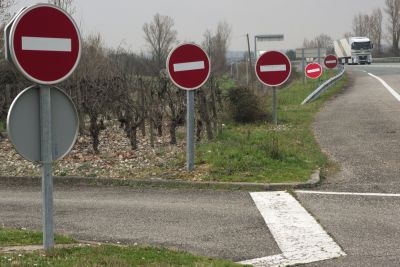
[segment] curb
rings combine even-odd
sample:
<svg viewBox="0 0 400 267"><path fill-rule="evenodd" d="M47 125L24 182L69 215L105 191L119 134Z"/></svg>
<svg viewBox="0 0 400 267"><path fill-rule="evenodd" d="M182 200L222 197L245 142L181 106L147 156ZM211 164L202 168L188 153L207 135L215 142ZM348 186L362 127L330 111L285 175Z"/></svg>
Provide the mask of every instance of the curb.
<svg viewBox="0 0 400 267"><path fill-rule="evenodd" d="M199 182L179 180L154 179L146 180L132 180L124 179L102 178L67 177L54 177L54 185L59 186L73 185L76 186L126 186L140 188L163 188L186 189L200 189L223 190L263 191L281 191L288 190L312 188L318 185L321 179L320 176L320 170L318 169L313 173L308 181L303 183L250 183L240 182L236 183L222 182ZM0 184L4 184L10 186L24 186L28 185L32 186L41 184L41 177L0 177Z"/></svg>

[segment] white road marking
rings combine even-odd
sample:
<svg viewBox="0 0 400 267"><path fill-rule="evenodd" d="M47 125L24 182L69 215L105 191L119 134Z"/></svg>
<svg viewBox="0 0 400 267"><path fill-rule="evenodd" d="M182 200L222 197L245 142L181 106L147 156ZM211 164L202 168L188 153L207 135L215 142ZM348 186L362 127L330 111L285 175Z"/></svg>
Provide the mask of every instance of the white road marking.
<svg viewBox="0 0 400 267"><path fill-rule="evenodd" d="M182 63L177 63L173 65L174 71L175 72L190 71L194 70L198 70L205 69L205 65L204 61L196 61L192 62Z"/></svg>
<svg viewBox="0 0 400 267"><path fill-rule="evenodd" d="M286 71L287 69L286 65L284 64L280 65L261 65L260 68L260 72L273 72Z"/></svg>
<svg viewBox="0 0 400 267"><path fill-rule="evenodd" d="M71 39L65 38L52 38L36 37L32 37L22 36L22 50L39 51L45 51L66 52L71 52L72 50L71 43Z"/></svg>
<svg viewBox="0 0 400 267"><path fill-rule="evenodd" d="M382 79L381 78L370 73L368 73L370 76L376 79L380 82L381 82L384 87L400 102L400 95L392 88Z"/></svg>
<svg viewBox="0 0 400 267"><path fill-rule="evenodd" d="M342 250L314 219L300 204L293 196L286 192L259 192L255 193L250 193L255 203L283 254L239 262L242 264L250 264L256 266L283 266L308 263L335 258L346 255Z"/></svg>
<svg viewBox="0 0 400 267"><path fill-rule="evenodd" d="M299 190L295 192L297 193L304 194L308 194L327 195L340 195L359 196L363 196L382 197L400 197L400 194L381 193L366 193L348 192L334 192L316 191L307 191Z"/></svg>
<svg viewBox="0 0 400 267"><path fill-rule="evenodd" d="M333 64L337 63L337 60L329 60L325 62L328 64Z"/></svg>
<svg viewBox="0 0 400 267"><path fill-rule="evenodd" d="M316 69L307 70L307 73L310 73L308 74L313 73L319 72L322 70L320 68L316 68Z"/></svg>

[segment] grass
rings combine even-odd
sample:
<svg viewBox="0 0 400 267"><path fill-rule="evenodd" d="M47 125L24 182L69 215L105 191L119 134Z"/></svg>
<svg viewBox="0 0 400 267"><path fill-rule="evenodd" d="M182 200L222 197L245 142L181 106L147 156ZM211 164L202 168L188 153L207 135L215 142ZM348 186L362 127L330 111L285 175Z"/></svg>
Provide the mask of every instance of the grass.
<svg viewBox="0 0 400 267"><path fill-rule="evenodd" d="M230 261L197 256L184 252L180 252L159 248L132 246L127 246L101 245L99 246L87 246L53 249L46 252L42 251L38 251L29 253L14 253L0 254L0 266L8 267L9 266L37 266L41 267L50 266L55 267L86 266L88 267L111 266L121 267L128 266L210 266L221 267L240 266ZM21 230L13 230L0 228L0 246L35 244L41 243L41 233ZM58 241L62 243L75 243L72 239L65 237L58 236Z"/></svg>
<svg viewBox="0 0 400 267"><path fill-rule="evenodd" d="M30 231L26 230L19 230L3 228L0 227L0 247L12 246L31 245L38 245L42 244L43 237L41 232ZM73 239L65 236L59 235L55 235L55 244L70 244L77 243Z"/></svg>
<svg viewBox="0 0 400 267"><path fill-rule="evenodd" d="M307 181L312 173L318 168L322 168L328 164L327 158L321 151L312 131L312 125L316 114L327 100L343 88L347 81L346 77L315 101L305 106L300 103L318 86L317 81L308 81L304 86L302 81L296 81L278 92L278 115L279 123L278 128L265 123L242 125L228 125L217 137L214 141L200 144L197 149L197 164L207 164L209 168L209 175L203 179L234 182L258 182L267 183L300 182ZM269 100L267 107L271 111L271 105ZM328 74L324 74L326 80Z"/></svg>
<svg viewBox="0 0 400 267"><path fill-rule="evenodd" d="M5 130L5 123L4 122L0 120L0 132Z"/></svg>

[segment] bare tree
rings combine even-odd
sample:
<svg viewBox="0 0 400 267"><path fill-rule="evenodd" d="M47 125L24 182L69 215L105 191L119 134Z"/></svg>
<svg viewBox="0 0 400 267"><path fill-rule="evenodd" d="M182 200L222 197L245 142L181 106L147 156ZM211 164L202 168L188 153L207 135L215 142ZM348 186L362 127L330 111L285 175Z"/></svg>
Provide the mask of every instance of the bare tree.
<svg viewBox="0 0 400 267"><path fill-rule="evenodd" d="M212 33L212 31L208 30L204 33L204 38L203 45L211 58L212 70L214 74L218 75L223 74L226 70L227 66L226 53L228 49L230 41L231 31L231 27L227 22L223 21L218 24L215 34Z"/></svg>
<svg viewBox="0 0 400 267"><path fill-rule="evenodd" d="M382 52L382 29L383 17L382 12L380 8L375 8L377 9L374 9L370 17L370 37L372 41L372 42L375 46L375 50L376 50L378 54Z"/></svg>
<svg viewBox="0 0 400 267"><path fill-rule="evenodd" d="M400 30L400 0L385 0L385 6L384 11L387 13L388 17L388 23L389 21L388 27L391 37L392 47L393 53L397 55L399 52Z"/></svg>
<svg viewBox="0 0 400 267"><path fill-rule="evenodd" d="M76 9L74 5L73 4L74 0L48 0L49 3L57 6L63 9L68 13L72 15L76 12Z"/></svg>
<svg viewBox="0 0 400 267"><path fill-rule="evenodd" d="M304 39L303 43L303 47L306 48L315 48L319 47L322 48L326 48L329 50L333 49L333 39L329 36L325 34L321 34L312 39L313 40Z"/></svg>
<svg viewBox="0 0 400 267"><path fill-rule="evenodd" d="M351 32L347 32L343 34L343 38L349 38L355 35Z"/></svg>
<svg viewBox="0 0 400 267"><path fill-rule="evenodd" d="M174 20L170 17L161 15L157 13L153 18L153 21L149 23L145 23L143 26L143 30L145 34L145 39L149 46L150 51L153 61L154 66L153 71L153 75L158 75L160 70L164 69L166 60L169 52L172 48L172 45L176 42L177 38L177 32L174 28Z"/></svg>
<svg viewBox="0 0 400 267"><path fill-rule="evenodd" d="M370 21L371 19L369 15L360 13L356 15L355 15L353 19L353 31L356 36L370 36Z"/></svg>

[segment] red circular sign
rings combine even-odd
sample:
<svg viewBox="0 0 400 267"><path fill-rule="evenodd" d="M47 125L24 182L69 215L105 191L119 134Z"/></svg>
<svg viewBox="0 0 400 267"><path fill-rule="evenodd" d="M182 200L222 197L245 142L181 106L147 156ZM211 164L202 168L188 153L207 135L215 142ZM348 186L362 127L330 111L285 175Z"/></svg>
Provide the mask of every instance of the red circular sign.
<svg viewBox="0 0 400 267"><path fill-rule="evenodd" d="M324 61L325 66L330 69L331 69L335 68L338 64L338 58L334 55L330 55L326 56L326 57Z"/></svg>
<svg viewBox="0 0 400 267"><path fill-rule="evenodd" d="M166 64L167 70L170 77L174 84L180 88L186 90L192 90L197 89L203 85L207 80L210 74L210 61L205 51L197 45L189 43L185 43L178 46L170 52Z"/></svg>
<svg viewBox="0 0 400 267"><path fill-rule="evenodd" d="M81 51L81 43L79 31L73 19L63 10L53 5L45 4L38 4L25 9L16 18L12 26L9 38L10 42L10 51L13 62L20 71L31 81L41 84L53 84L61 82L70 76L77 66L79 62Z"/></svg>
<svg viewBox="0 0 400 267"><path fill-rule="evenodd" d="M264 84L268 86L279 86L286 82L290 76L291 70L291 64L289 58L284 54L280 52L276 51L268 51L259 57L256 63L256 74L259 80Z"/></svg>
<svg viewBox="0 0 400 267"><path fill-rule="evenodd" d="M308 78L315 79L319 78L322 74L322 70L323 70L321 65L317 63L311 63L307 65L305 69L305 73Z"/></svg>

